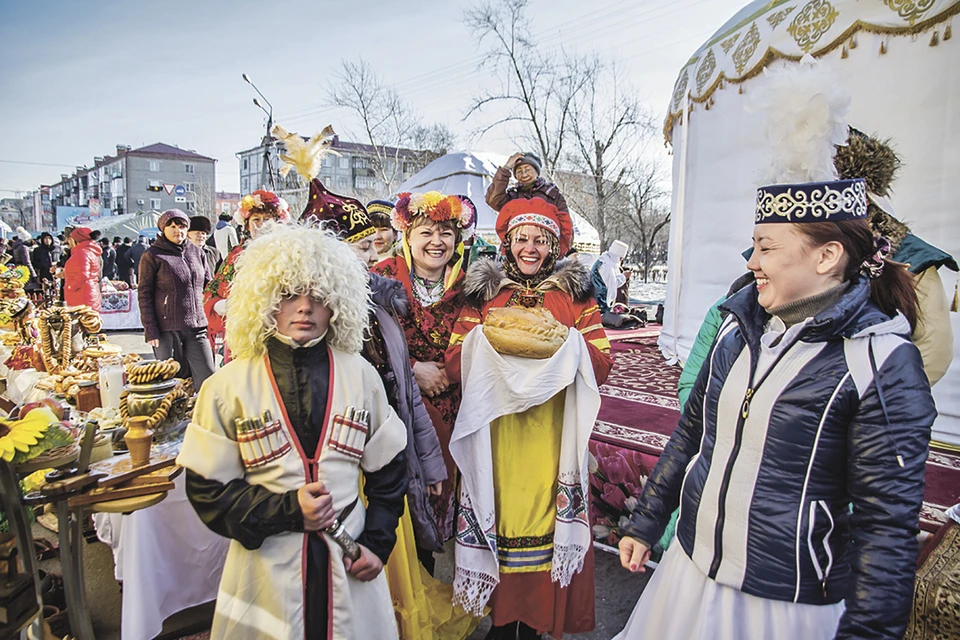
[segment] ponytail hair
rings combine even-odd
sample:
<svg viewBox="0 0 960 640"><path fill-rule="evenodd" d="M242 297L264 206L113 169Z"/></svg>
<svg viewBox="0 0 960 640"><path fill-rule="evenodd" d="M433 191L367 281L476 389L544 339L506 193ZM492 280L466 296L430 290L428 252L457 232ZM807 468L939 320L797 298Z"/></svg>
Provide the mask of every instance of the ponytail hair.
<svg viewBox="0 0 960 640"><path fill-rule="evenodd" d="M830 242L839 242L843 247L846 260L843 269L843 280L850 283L861 277L869 278L871 299L887 316L894 317L899 310L907 319L913 331L918 325L918 301L913 279L905 265L877 255L878 251L872 230L865 218L840 222L821 222L797 224L793 227L813 246L818 247ZM874 263L874 268L867 270L867 264Z"/></svg>

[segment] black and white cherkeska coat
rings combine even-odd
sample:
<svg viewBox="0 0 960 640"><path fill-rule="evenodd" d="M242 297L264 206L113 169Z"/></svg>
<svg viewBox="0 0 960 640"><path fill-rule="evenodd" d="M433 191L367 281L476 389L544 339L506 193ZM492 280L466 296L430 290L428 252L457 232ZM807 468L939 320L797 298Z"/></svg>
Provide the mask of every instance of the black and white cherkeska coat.
<svg viewBox="0 0 960 640"><path fill-rule="evenodd" d="M930 431L936 412L918 349L909 341L910 326L902 315L891 320L869 300L869 283L862 279L851 286L839 301L807 323L793 344L785 347L766 377L754 375L762 334L770 316L758 305L756 285L750 285L728 299L721 307L730 312L719 332L676 429L648 480L625 533L646 542L657 542L677 505L681 506L676 539L703 573L717 582L763 598L817 605L846 601L836 638L901 638L908 621L918 546L916 541Z"/></svg>

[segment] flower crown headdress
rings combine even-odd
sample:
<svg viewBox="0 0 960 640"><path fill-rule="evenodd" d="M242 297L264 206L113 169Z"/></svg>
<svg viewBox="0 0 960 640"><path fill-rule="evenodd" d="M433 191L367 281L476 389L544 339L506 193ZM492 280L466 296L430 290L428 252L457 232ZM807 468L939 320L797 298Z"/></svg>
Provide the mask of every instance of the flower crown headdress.
<svg viewBox="0 0 960 640"><path fill-rule="evenodd" d="M242 224L254 213L264 213L276 215L280 221L289 221L289 205L285 200L274 193L266 190L257 190L252 193L243 197L234 218L238 223Z"/></svg>
<svg viewBox="0 0 960 640"><path fill-rule="evenodd" d="M391 213L391 221L394 228L402 232L406 231L415 217L422 215L427 217L434 221L439 222L454 220L462 230L472 226L476 220L476 209L472 202L464 196L450 195L445 195L438 191L430 191L422 194L406 192L399 194L399 198Z"/></svg>

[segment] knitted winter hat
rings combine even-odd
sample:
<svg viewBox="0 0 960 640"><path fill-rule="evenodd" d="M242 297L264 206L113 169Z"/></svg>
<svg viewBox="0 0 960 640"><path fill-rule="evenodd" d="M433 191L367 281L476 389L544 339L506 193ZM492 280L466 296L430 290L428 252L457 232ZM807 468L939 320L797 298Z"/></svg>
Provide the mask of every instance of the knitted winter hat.
<svg viewBox="0 0 960 640"><path fill-rule="evenodd" d="M174 208L164 211L158 219L157 228L162 231L166 226L175 220L179 220L183 222L185 226L190 226L190 218L182 210Z"/></svg>
<svg viewBox="0 0 960 640"><path fill-rule="evenodd" d="M85 227L77 227L71 232L70 236L74 241L78 243L86 241L91 239L92 229Z"/></svg>
<svg viewBox="0 0 960 640"><path fill-rule="evenodd" d="M514 171L520 166L525 164L533 167L539 176L541 173L542 164L540 158L534 154L529 152L525 152L523 157L515 164Z"/></svg>

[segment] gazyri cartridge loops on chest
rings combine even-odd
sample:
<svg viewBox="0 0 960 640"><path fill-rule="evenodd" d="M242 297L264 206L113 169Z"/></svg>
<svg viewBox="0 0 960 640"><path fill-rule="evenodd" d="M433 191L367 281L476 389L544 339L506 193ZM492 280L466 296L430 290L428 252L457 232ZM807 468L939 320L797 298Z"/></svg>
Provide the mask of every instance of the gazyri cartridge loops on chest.
<svg viewBox="0 0 960 640"><path fill-rule="evenodd" d="M332 431L328 445L330 449L358 458L362 457L369 431L369 412L349 405L342 415L338 414L333 418Z"/></svg>
<svg viewBox="0 0 960 640"><path fill-rule="evenodd" d="M244 464L248 468L258 467L282 456L289 451L291 447L279 420L274 420L270 411L266 410L261 415L250 418L237 418L235 421L237 441L239 445Z"/></svg>

